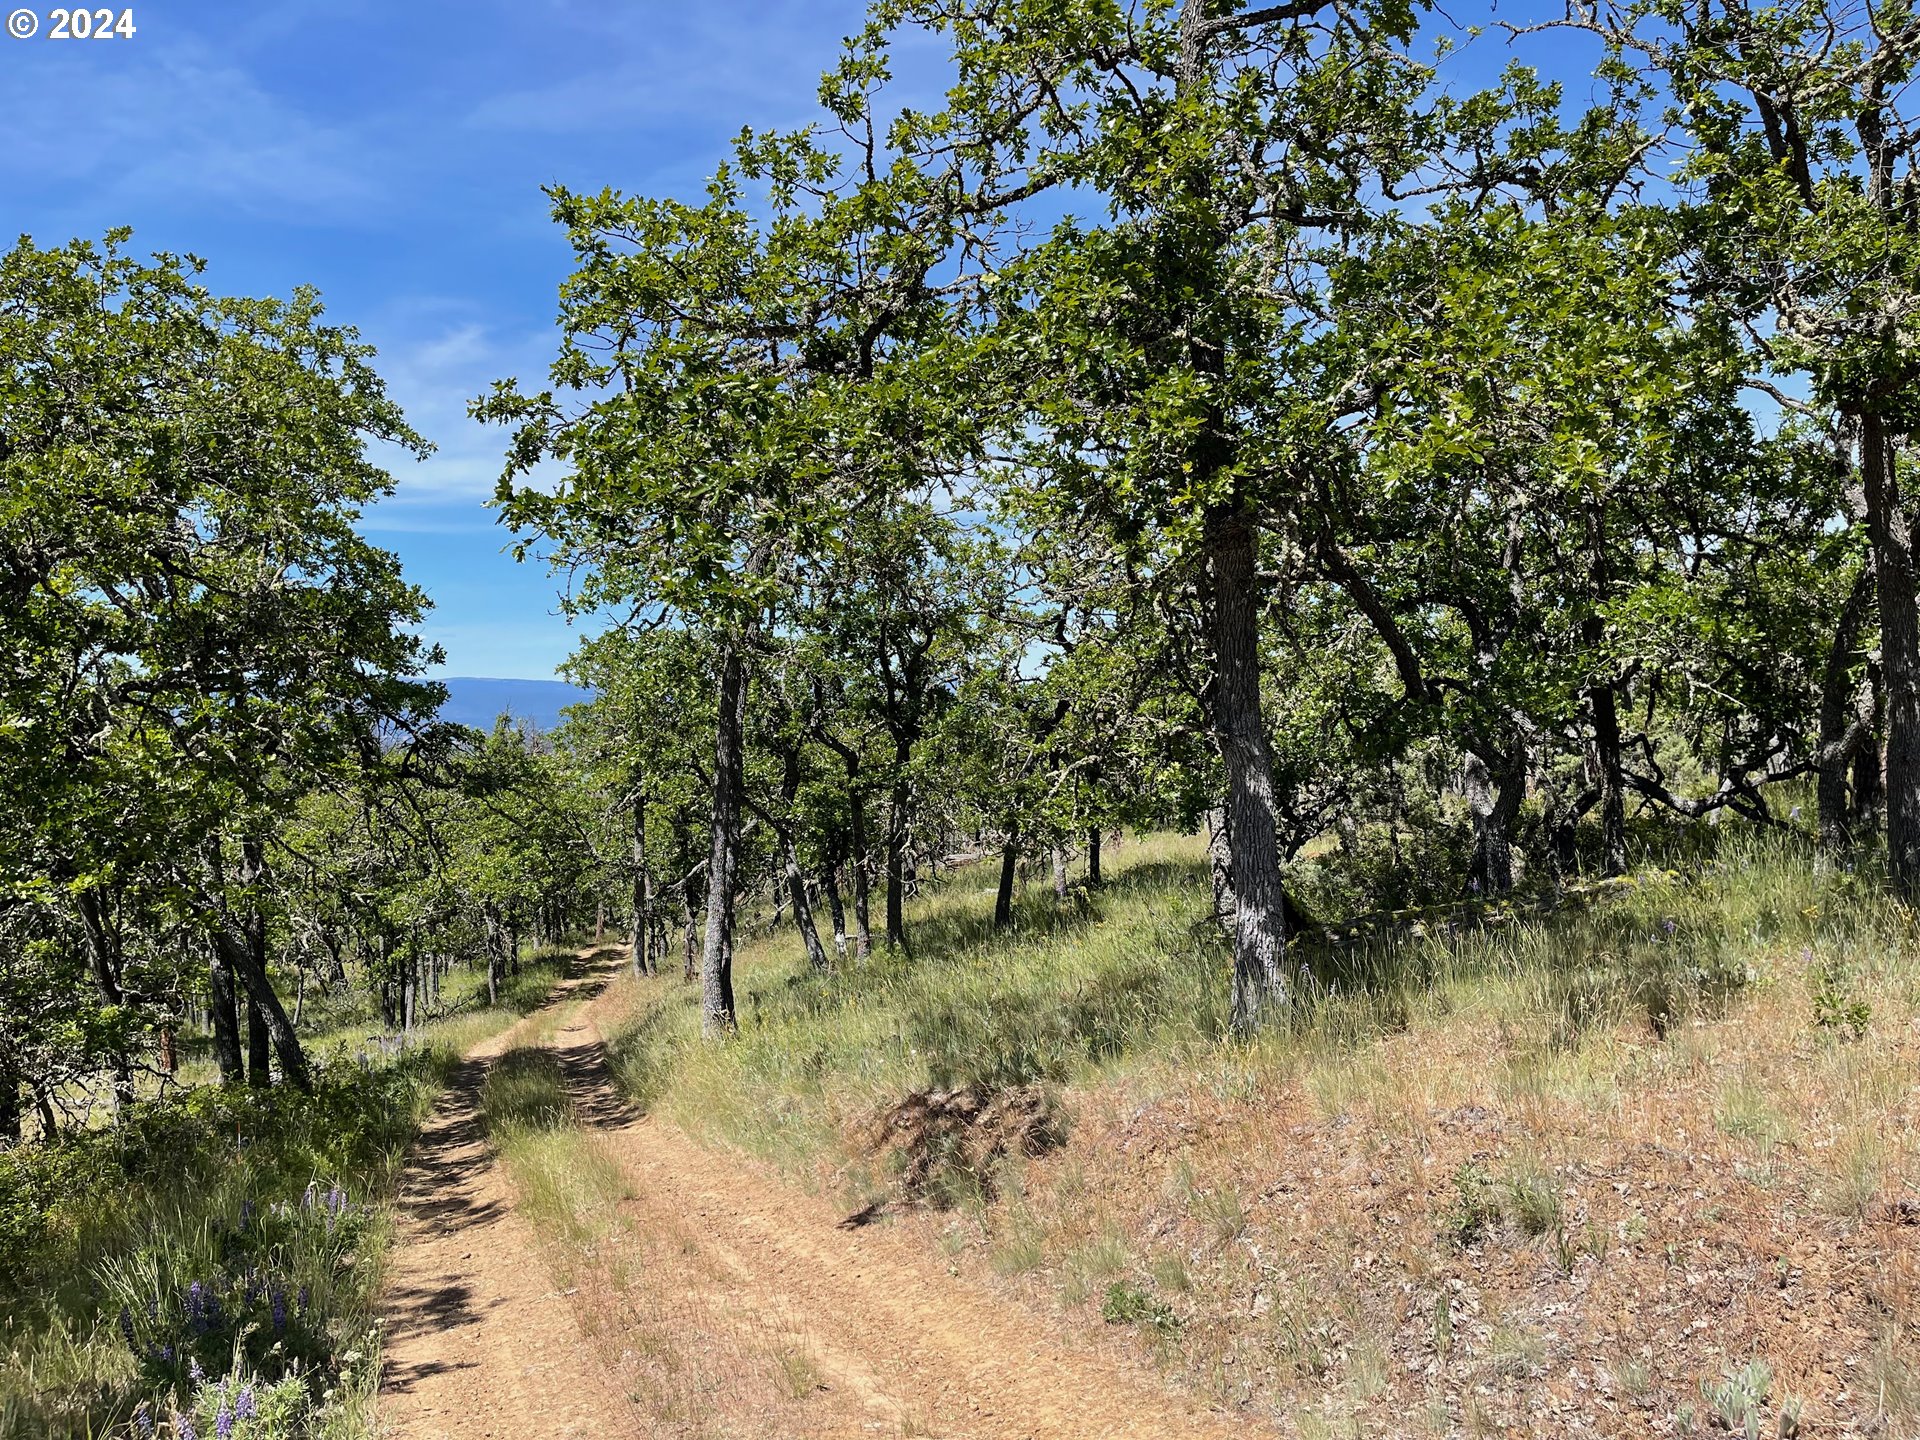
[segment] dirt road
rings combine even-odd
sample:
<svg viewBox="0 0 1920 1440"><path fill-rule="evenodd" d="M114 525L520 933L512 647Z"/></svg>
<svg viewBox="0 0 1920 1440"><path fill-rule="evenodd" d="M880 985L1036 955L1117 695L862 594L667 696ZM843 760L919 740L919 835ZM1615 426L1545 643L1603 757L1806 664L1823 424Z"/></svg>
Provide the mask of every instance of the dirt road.
<svg viewBox="0 0 1920 1440"><path fill-rule="evenodd" d="M619 1167L628 1191L616 1233L582 1251L600 1268L559 1297L540 1276L531 1228L511 1211L510 1186L483 1155L475 1117L486 1056L477 1057L423 1144L396 1253L382 1431L409 1440L498 1435L563 1436L585 1433L589 1416L598 1435L833 1436L918 1435L973 1440L1136 1440L1243 1435L1251 1428L1199 1410L1146 1371L1076 1347L1045 1316L955 1276L936 1253L883 1225L848 1229L826 1200L794 1190L754 1164L699 1147L667 1122L632 1114L608 1081L592 992L573 996L551 1043L590 1143Z"/></svg>

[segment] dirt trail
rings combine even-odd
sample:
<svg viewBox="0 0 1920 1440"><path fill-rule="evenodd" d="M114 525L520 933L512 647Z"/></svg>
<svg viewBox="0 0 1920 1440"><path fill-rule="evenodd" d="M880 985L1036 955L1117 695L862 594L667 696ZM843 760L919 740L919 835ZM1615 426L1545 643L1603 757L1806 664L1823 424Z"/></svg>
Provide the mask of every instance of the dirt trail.
<svg viewBox="0 0 1920 1440"><path fill-rule="evenodd" d="M380 1433L412 1440L501 1436L524 1440L607 1435L605 1416L612 1410L599 1371L580 1343L567 1301L554 1288L535 1257L535 1237L529 1225L513 1212L510 1188L484 1142L479 1094L490 1066L534 1020L533 1016L470 1052L423 1131L402 1178L395 1232L380 1309L387 1322L379 1403ZM548 1005L579 1001L582 988L598 990L600 976L565 983Z"/></svg>
<svg viewBox="0 0 1920 1440"><path fill-rule="evenodd" d="M811 1436L920 1435L962 1440L1205 1440L1250 1432L1177 1396L1146 1369L1074 1347L1038 1315L953 1275L919 1242L881 1227L841 1229L839 1212L750 1164L700 1147L667 1122L632 1114L609 1082L591 997L577 1001L552 1040L581 1119L633 1188L623 1216L648 1257L634 1287L674 1293L648 1297L651 1324L640 1326L626 1309L627 1334L607 1311L585 1317L606 1363L600 1383L579 1376L588 1343L564 1304L556 1304L532 1268L520 1222L498 1208L504 1182L490 1169L465 1181L483 1200L484 1239L463 1228L413 1241L411 1220L395 1268L407 1267L415 1294L459 1286L500 1301L463 1310L476 1334L459 1342L473 1370L421 1373L435 1336L396 1326L388 1350L400 1386L383 1398L383 1429L401 1437L577 1434L583 1410L600 1405L599 1434L653 1433L627 1396L612 1394L613 1377L633 1355L676 1343L709 1351L688 1407L659 1421L661 1435L802 1433ZM702 1426L699 1395L770 1348L803 1356L818 1392L773 1424L765 1411L754 1429ZM520 1380L509 1388L489 1377L496 1366ZM543 1359L530 1367L536 1328Z"/></svg>

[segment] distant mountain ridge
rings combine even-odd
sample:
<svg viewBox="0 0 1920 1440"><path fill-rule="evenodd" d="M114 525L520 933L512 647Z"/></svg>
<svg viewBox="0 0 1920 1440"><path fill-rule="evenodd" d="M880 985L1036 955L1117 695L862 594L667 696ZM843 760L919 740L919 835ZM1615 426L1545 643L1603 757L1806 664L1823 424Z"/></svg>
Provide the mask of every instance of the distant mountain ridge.
<svg viewBox="0 0 1920 1440"><path fill-rule="evenodd" d="M562 708L592 699L593 691L560 681L451 676L439 679L449 693L439 712L441 719L489 730L503 712L517 721L530 721L543 731L555 729L562 721Z"/></svg>

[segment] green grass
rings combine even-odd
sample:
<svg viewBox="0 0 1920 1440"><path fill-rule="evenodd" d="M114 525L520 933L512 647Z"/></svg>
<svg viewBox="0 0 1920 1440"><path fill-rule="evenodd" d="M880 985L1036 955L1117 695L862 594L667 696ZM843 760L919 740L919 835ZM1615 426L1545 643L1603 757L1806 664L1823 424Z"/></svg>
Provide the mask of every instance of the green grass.
<svg viewBox="0 0 1920 1440"><path fill-rule="evenodd" d="M570 1269L570 1253L588 1247L614 1223L614 1204L631 1193L616 1164L579 1126L558 1059L547 1049L518 1045L504 1053L490 1069L481 1091L482 1111L489 1141L506 1165L519 1194L519 1207L545 1236L561 1243L554 1254L557 1269L564 1274Z"/></svg>

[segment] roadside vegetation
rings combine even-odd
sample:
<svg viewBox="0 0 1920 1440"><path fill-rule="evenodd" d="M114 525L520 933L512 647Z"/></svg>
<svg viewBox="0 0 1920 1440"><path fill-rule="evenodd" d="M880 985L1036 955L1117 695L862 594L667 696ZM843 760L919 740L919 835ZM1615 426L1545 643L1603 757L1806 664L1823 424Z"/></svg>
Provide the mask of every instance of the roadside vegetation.
<svg viewBox="0 0 1920 1440"><path fill-rule="evenodd" d="M569 956L559 951L529 960L495 1007L486 1005L483 976L458 977L448 988L450 1016L392 1035L356 1016L311 1038L317 1062L311 1090L201 1087L134 1104L111 1126L68 1133L56 1143L0 1150L0 1433L6 1440L119 1433L237 1437L241 1440L371 1437L381 1347L375 1312L393 1182L421 1120L467 1049L540 1004Z"/></svg>

